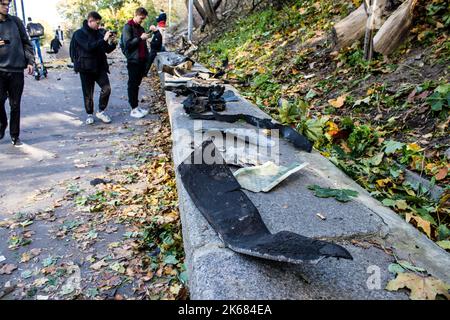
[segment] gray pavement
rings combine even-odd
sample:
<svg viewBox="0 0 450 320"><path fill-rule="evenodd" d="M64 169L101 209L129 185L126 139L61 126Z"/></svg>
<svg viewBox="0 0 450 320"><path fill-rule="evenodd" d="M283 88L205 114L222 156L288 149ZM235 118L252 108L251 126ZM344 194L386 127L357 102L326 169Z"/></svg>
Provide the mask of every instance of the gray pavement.
<svg viewBox="0 0 450 320"><path fill-rule="evenodd" d="M17 269L10 274L0 272L0 299L70 299L83 293L84 297L108 299L113 299L117 293L126 298L135 298L132 283L107 272L98 275L90 266L96 261L111 254L111 248L128 248L124 233L136 231L126 224L81 210L67 197L71 186L88 194L96 192L96 187L89 185L93 178L111 178L110 173L114 168L125 168L135 166L137 157L145 150L146 131L158 121L159 116L151 114L144 119L138 120L130 118L126 93L127 74L122 54L118 52L111 56L111 75L112 95L107 111L113 120L112 124L104 124L98 121L92 126L84 125L85 115L79 77L72 69L65 67L68 61L57 60L68 57L63 53L56 58L46 59L59 68L51 68L47 79L36 81L32 76L26 76L22 107L21 136L24 146L17 148L11 145L8 133L0 143L0 256L0 269L6 265L14 265ZM141 89L142 106L151 109L154 93L145 81ZM81 282L80 286L70 287L73 291L64 287L67 275L74 270ZM29 239L32 243L12 248L11 244L17 238ZM96 292L100 282L114 282L107 291ZM59 269L50 271L40 270L50 258L58 259L49 264ZM28 259L24 258L34 250L39 254ZM135 185L142 184L145 189L146 183L139 178ZM22 227L18 222L31 223ZM89 289L96 293L86 295ZM95 93L97 100L99 87ZM109 247L112 242L116 247Z"/></svg>

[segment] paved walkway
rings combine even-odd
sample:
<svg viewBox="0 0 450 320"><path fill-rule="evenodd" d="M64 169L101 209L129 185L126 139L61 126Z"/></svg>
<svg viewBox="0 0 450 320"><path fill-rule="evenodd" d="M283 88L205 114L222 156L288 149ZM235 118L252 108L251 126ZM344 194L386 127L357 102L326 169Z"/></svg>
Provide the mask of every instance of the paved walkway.
<svg viewBox="0 0 450 320"><path fill-rule="evenodd" d="M0 299L65 299L78 297L91 298L136 298L143 295L141 290L137 290L139 279L132 274L124 278L124 261L134 259L132 232L137 231L130 224L85 212L75 205L76 197L95 193L98 187L91 186L90 181L95 178L122 179L114 176L114 168L131 168L136 165L137 159L148 156L152 150L146 146L149 135L147 131L159 126L159 115L150 115L141 121L130 118L126 94L126 70L121 53L111 58L111 72L112 95L108 110L114 122L108 125L97 122L93 127L84 125L85 115L79 77L69 68L49 69L49 78L38 81L27 75L22 107L21 139L25 144L21 149L11 146L8 133L0 145ZM157 98L146 81L141 92L142 106L153 108ZM130 179L128 188L139 194L146 186L146 177L135 175ZM109 255L119 259L106 262L103 258Z"/></svg>

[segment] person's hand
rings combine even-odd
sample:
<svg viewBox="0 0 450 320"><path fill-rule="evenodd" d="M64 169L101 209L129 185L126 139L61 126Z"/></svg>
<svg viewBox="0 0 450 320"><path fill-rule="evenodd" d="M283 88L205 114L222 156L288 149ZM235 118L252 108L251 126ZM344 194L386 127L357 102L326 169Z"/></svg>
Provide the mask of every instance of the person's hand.
<svg viewBox="0 0 450 320"><path fill-rule="evenodd" d="M110 31L108 31L105 33L104 40L106 43L110 38L112 34Z"/></svg>
<svg viewBox="0 0 450 320"><path fill-rule="evenodd" d="M27 71L29 75L33 75L34 69L35 68L31 65L28 65L27 67Z"/></svg>
<svg viewBox="0 0 450 320"><path fill-rule="evenodd" d="M6 44L4 40L0 40L0 46L4 46Z"/></svg>
<svg viewBox="0 0 450 320"><path fill-rule="evenodd" d="M143 33L140 38L145 41L150 38L149 34L145 33Z"/></svg>

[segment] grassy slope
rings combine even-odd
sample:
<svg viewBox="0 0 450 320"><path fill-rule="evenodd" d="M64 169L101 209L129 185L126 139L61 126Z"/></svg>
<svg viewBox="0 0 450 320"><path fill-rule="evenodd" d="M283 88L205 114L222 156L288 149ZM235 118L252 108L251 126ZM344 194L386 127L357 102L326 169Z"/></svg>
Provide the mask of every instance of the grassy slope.
<svg viewBox="0 0 450 320"><path fill-rule="evenodd" d="M307 46L308 42L326 35L331 29L334 23L355 9L361 1L304 0L295 2L278 12L269 9L241 18L225 33L202 48L199 60L213 68L220 67L222 59L229 58L227 79L239 81L241 92L260 107L280 121L292 125L316 142L315 147L379 199L402 215L413 214L412 224L432 227L428 236L444 247L450 238L449 180L449 161L444 154L450 145L449 128L449 78L450 42L448 35L450 16L448 5L444 0L429 1L418 9L419 17L411 34L403 46L386 62L381 55L369 64L363 60L362 44L358 43L338 52L332 51L331 44L323 41L317 46ZM440 202L432 200L424 187L405 181L403 166L427 177L447 190Z"/></svg>

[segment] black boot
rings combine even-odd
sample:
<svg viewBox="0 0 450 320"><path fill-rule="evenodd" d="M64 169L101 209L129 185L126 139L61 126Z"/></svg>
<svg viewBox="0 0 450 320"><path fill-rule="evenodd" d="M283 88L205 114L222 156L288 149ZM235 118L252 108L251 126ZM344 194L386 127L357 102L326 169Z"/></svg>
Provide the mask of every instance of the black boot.
<svg viewBox="0 0 450 320"><path fill-rule="evenodd" d="M2 128L4 127L0 126L0 140L1 140L3 139L5 135L6 127Z"/></svg>

